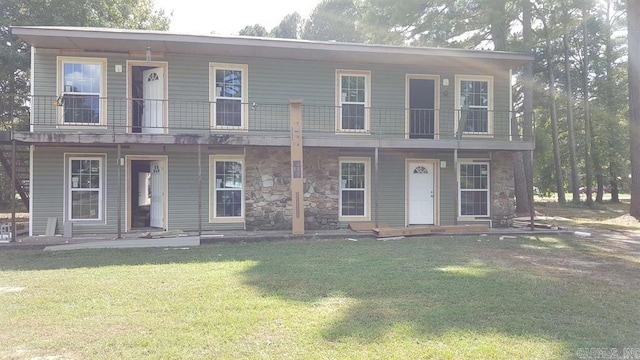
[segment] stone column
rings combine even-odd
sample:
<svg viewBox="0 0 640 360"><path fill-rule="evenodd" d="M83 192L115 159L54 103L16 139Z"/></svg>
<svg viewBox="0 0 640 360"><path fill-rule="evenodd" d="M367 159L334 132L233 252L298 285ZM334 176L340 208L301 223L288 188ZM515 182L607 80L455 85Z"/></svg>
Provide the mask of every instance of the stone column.
<svg viewBox="0 0 640 360"><path fill-rule="evenodd" d="M510 227L515 216L515 198L514 161L512 152L497 151L492 153L490 184L491 217L493 223L493 227L499 228Z"/></svg>

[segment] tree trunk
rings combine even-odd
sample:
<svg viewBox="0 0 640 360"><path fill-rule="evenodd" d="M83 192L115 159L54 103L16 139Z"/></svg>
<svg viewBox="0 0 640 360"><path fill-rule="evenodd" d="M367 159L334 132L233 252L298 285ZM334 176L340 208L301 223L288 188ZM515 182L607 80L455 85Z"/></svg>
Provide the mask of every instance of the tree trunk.
<svg viewBox="0 0 640 360"><path fill-rule="evenodd" d="M533 68L533 62L527 62L524 66L524 72L523 77L524 81L523 108L523 136L525 141L534 141L533 128L533 97L534 91ZM528 53L533 53L533 48L532 12L530 0L523 0L523 22L524 26L523 31L523 39L524 51ZM528 200L526 204L532 214L534 205L533 200L533 169L532 154L522 153L525 176L527 183Z"/></svg>
<svg viewBox="0 0 640 360"><path fill-rule="evenodd" d="M579 203L580 199L578 176L577 165L576 150L575 133L573 113L573 99L571 77L571 73L570 58L568 36L566 32L563 35L564 58L567 104L567 119L569 143L570 166L571 172L571 188L573 196L572 202Z"/></svg>
<svg viewBox="0 0 640 360"><path fill-rule="evenodd" d="M628 42L628 72L629 94L629 122L630 144L631 172L632 179L631 184L631 197L630 214L640 220L640 1L634 0L627 0Z"/></svg>
<svg viewBox="0 0 640 360"><path fill-rule="evenodd" d="M592 146L592 131L589 98L589 72L588 31L587 22L589 18L588 7L584 7L583 10L583 75L582 73L583 87L584 119L585 125L585 162L586 184L586 201L587 205L591 205L593 201L591 192L592 184L592 161L593 161L591 152ZM598 189L598 195L601 199L601 186Z"/></svg>
<svg viewBox="0 0 640 360"><path fill-rule="evenodd" d="M564 182L563 178L561 161L558 134L557 106L556 101L555 78L551 40L548 30L545 24L546 35L547 57L547 61L549 80L549 93L551 104L551 115L552 133L553 147L555 171L556 189L559 203L562 204L566 203L564 188L563 184Z"/></svg>
<svg viewBox="0 0 640 360"><path fill-rule="evenodd" d="M532 164L531 157L528 153L520 152L514 155L514 171L516 175L515 189L516 199L516 213L521 214L531 212L533 205L531 202L533 189ZM523 74L523 122L522 124L524 141L533 141L533 62L528 62L524 65ZM527 53L531 53L532 34L531 23L531 7L530 0L523 0L523 51Z"/></svg>

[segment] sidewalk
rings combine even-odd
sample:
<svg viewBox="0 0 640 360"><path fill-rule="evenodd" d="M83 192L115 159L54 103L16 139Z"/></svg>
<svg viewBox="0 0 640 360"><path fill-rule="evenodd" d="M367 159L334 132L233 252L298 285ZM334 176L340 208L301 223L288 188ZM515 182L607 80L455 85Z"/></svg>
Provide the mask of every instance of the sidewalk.
<svg viewBox="0 0 640 360"><path fill-rule="evenodd" d="M211 231L203 232L201 237L197 243L197 232L186 232L176 235L168 231L167 236L160 236L152 238L145 238L146 232L132 232L123 234L122 239L117 239L117 234L84 234L75 236L71 238L66 238L60 235L54 236L19 236L16 242L0 243L0 251L7 249L25 249L42 250L48 247L52 250L67 249L112 248L187 246L194 246L198 244L209 244L227 242L297 241L316 241L338 239L354 239L375 238L374 234L368 233L356 232L349 229L337 229L335 230L308 230L304 235L296 236L292 235L291 230L245 231L238 230L220 231ZM487 235L533 235L570 233L574 231L550 230L538 230L534 231L510 228L508 229L490 229ZM445 236L450 237L454 236L477 235L482 233L471 233L427 235L428 236Z"/></svg>

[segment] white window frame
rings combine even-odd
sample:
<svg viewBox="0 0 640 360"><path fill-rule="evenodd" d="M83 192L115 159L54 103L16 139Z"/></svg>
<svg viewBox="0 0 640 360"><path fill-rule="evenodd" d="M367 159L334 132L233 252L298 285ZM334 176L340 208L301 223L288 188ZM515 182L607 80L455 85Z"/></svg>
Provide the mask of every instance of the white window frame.
<svg viewBox="0 0 640 360"><path fill-rule="evenodd" d="M340 157L339 160L339 213L339 220L347 222L350 221L369 221L371 217L371 159L366 157ZM364 164L365 170L365 188L363 189L364 193L364 214L355 216L353 215L343 215L342 192L343 192L342 173L342 163L360 163ZM347 190L353 190L352 188Z"/></svg>
<svg viewBox="0 0 640 360"><path fill-rule="evenodd" d="M95 223L104 224L106 220L105 215L106 191L105 187L106 181L106 154L65 154L65 204L66 208L65 213L65 220L67 221L81 223ZM95 189L83 189L73 187L73 178L71 173L73 161L81 161L83 160L99 161L99 188ZM98 217L93 219L77 218L73 218L73 192L98 191L98 197L99 201L98 206Z"/></svg>
<svg viewBox="0 0 640 360"><path fill-rule="evenodd" d="M240 130L244 131L248 130L248 64L217 63L211 62L213 63L209 63L209 100L211 104L211 112L210 117L211 121L210 125L212 129L221 130ZM237 98L219 96L216 86L216 70L224 70L241 71L241 95L240 99L241 107L241 123L239 126L221 125L217 125L216 110L217 112L217 100L237 100Z"/></svg>
<svg viewBox="0 0 640 360"><path fill-rule="evenodd" d="M228 223L244 222L245 216L245 198L246 176L246 169L244 156L240 155L227 155L221 156L211 155L209 159L209 212L210 222L215 223L215 222ZM241 192L241 215L236 217L224 216L218 216L217 211L217 191L219 191L216 187L216 162L239 162L242 167L242 186L240 190Z"/></svg>
<svg viewBox="0 0 640 360"><path fill-rule="evenodd" d="M455 82L456 86L455 93L455 107L456 111L455 118L455 125L456 133L460 132L460 118L462 107L460 96L461 88L461 81L480 81L487 82L488 104L486 107L482 106L476 106L470 109L487 109L487 132L467 132L462 129L462 133L468 137L471 136L477 136L481 137L486 136L492 136L494 132L494 76L476 75L455 75Z"/></svg>
<svg viewBox="0 0 640 360"><path fill-rule="evenodd" d="M73 57L57 56L57 88L58 100L55 104L59 107L58 116L58 126L71 127L102 127L106 126L106 114L107 74L107 58L79 57ZM100 66L101 76L100 92L96 93L66 92L64 80L64 68L65 64L88 64ZM99 96L99 123L85 123L65 122L64 117L64 98L67 93L79 95L88 95Z"/></svg>
<svg viewBox="0 0 640 360"><path fill-rule="evenodd" d="M371 96L371 71L355 70L340 70L340 69L336 71L336 87L335 92L336 116L335 125L336 133L357 134L370 134L370 118ZM364 77L365 83L365 102L351 102L343 101L342 86L342 78L346 76L353 76ZM342 107L343 105L353 104L357 105L362 104L364 107L364 129L342 129Z"/></svg>
<svg viewBox="0 0 640 360"><path fill-rule="evenodd" d="M489 162L469 161L459 161L458 164L457 174L458 192L458 216L461 218L486 218L490 217L491 199L491 187L490 164ZM486 165L487 169L486 179L487 187L486 189L462 189L461 176L461 167L464 165L480 165L478 166ZM487 196L487 203L486 214L480 215L462 215L462 192L486 192Z"/></svg>

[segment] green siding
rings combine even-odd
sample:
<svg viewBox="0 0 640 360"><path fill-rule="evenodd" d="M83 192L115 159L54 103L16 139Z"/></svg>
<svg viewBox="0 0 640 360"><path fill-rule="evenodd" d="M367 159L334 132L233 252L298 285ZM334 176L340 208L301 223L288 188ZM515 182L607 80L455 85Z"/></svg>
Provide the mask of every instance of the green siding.
<svg viewBox="0 0 640 360"><path fill-rule="evenodd" d="M405 121L405 91L407 74L439 75L441 79L449 79L449 87L440 86L440 129L442 134L452 134L454 125L455 75L494 75L494 109L498 114L509 110L509 70L485 72L472 69L456 69L445 66L439 67L396 66L360 63L338 63L277 59L192 56L169 54L158 60L168 63L169 126L175 128L174 133L194 132L209 126L209 62L248 64L248 102L258 104L249 111L249 127L255 130L257 126L266 131L288 131L288 104L290 99L303 99L305 105L321 105L305 113L305 124L309 128L333 130L335 120L335 77L337 69L350 70L365 70L371 72L371 126L373 132L380 131L398 136L404 133ZM126 119L126 104L123 100L126 96L126 58L110 56L107 62L108 127L116 126L116 132L123 132ZM34 75L35 80L34 94L52 97L35 106L36 117L41 112L54 115L56 110L51 104L56 95L56 54L35 52ZM496 116L495 127L496 134L508 132L508 118L503 114ZM115 65L122 65L123 72L115 73ZM50 116L50 125L55 125L55 116ZM109 129L100 131L115 131Z"/></svg>
<svg viewBox="0 0 640 360"><path fill-rule="evenodd" d="M125 192L125 167L121 169L122 192L118 187L117 151L112 148L68 148L36 147L34 154L33 219L33 232L35 236L44 234L48 217L57 217L57 233L62 233L64 219L63 206L66 189L64 182L64 153L90 155L106 154L105 174L106 194L106 224L83 224L78 222L74 223L74 232L78 234L87 233L117 233L118 196L121 196L122 231L125 225ZM439 222L442 226L455 224L456 208L455 203L457 187L452 152L379 150L379 167L377 187L374 179L375 173L375 158L373 149L359 150L342 149L337 156L342 157L371 157L371 221L375 220L375 198L378 197L378 221L393 226L404 226L406 209L405 187L406 181L406 159L422 159L446 161L446 166L438 168L439 180L435 193L439 198ZM132 149L123 147L121 155L168 155L168 229L175 230L193 231L198 229L198 177L197 148L189 146L155 147L139 147ZM203 230L224 230L243 229L244 223L209 223L209 155L221 154L222 150L203 148L201 156L202 164L201 203L202 209L201 218ZM245 162L246 167L257 165ZM242 150L238 149L233 153L241 154Z"/></svg>

